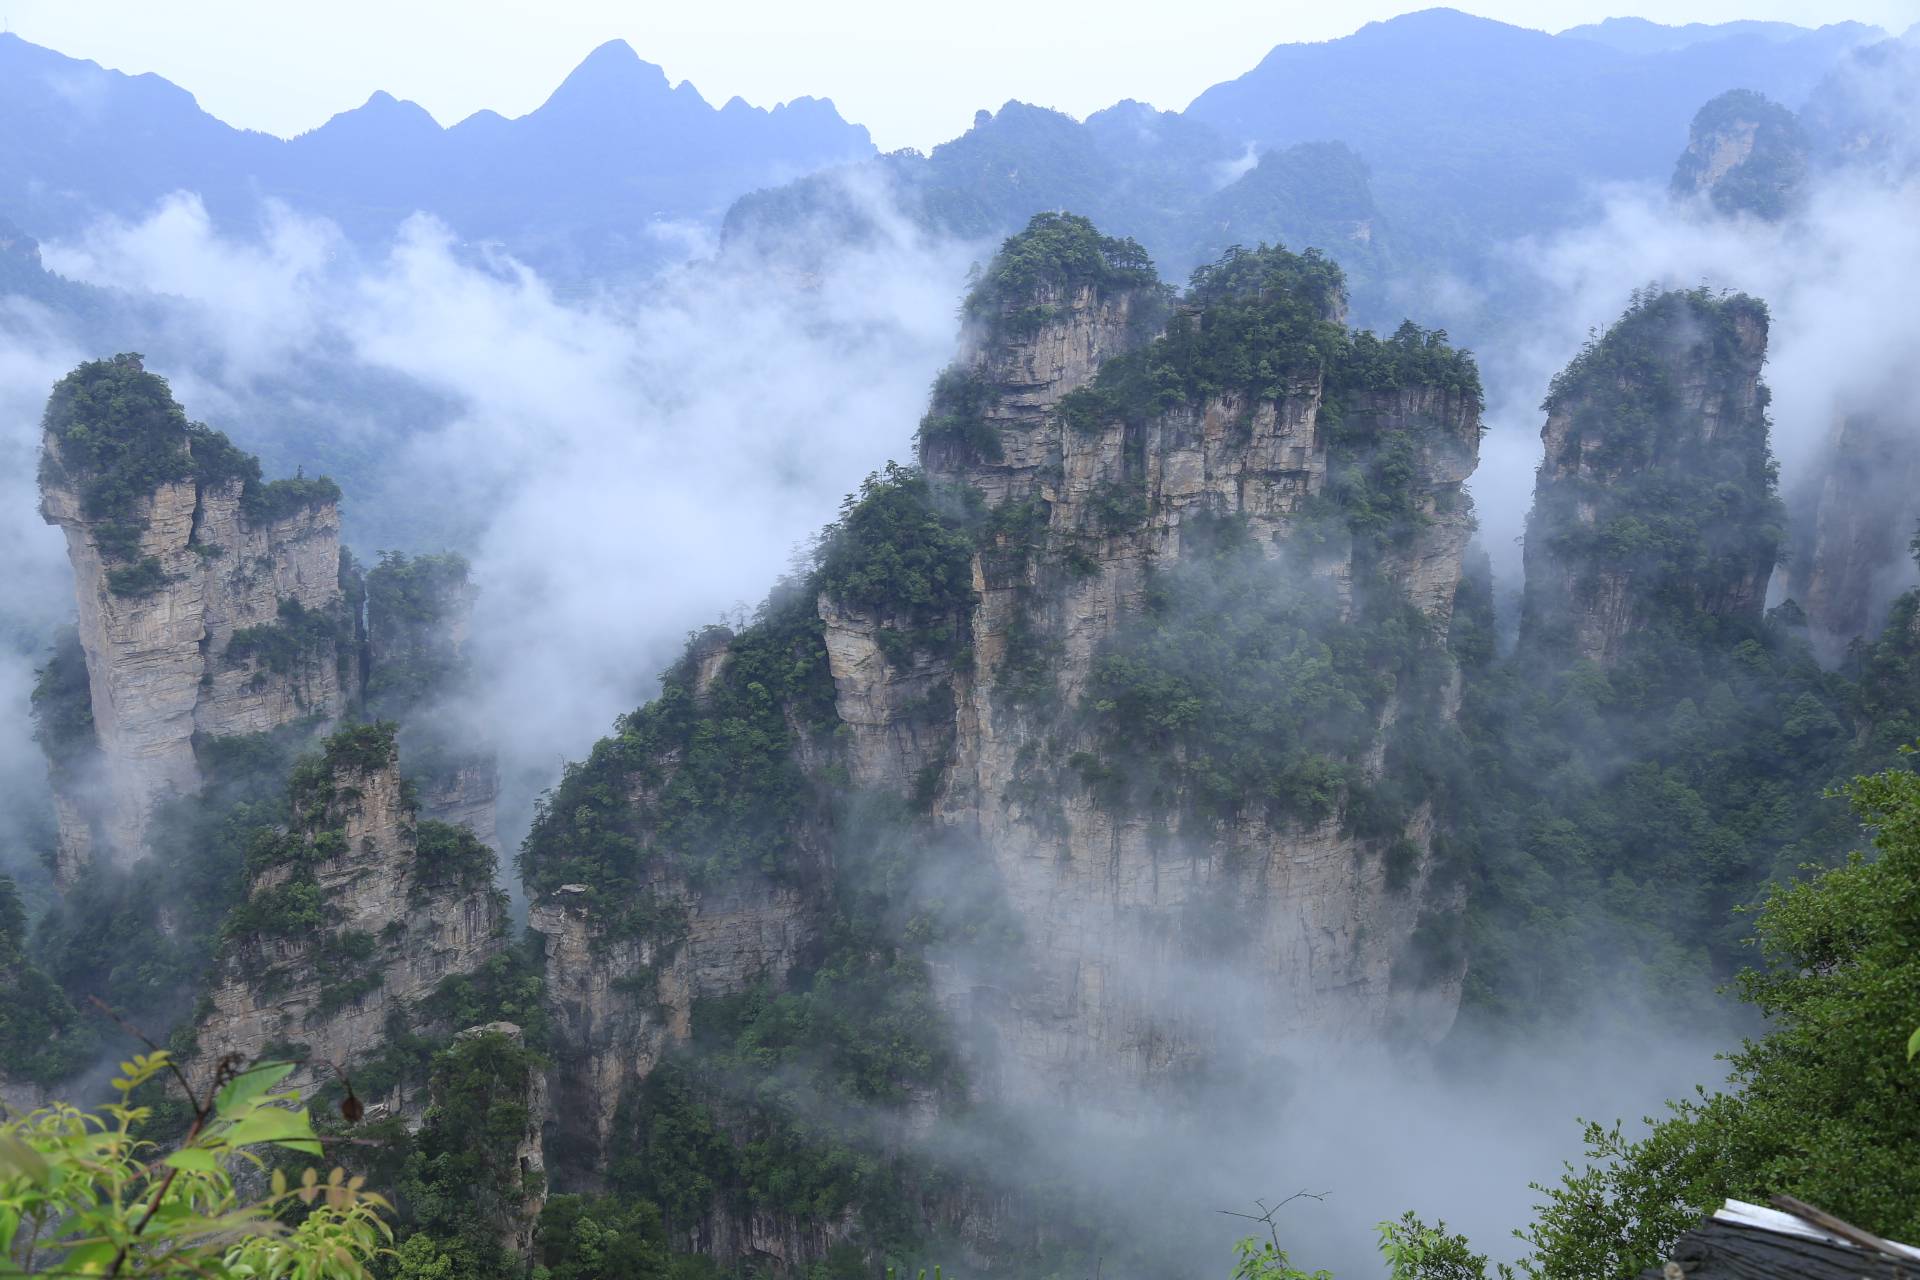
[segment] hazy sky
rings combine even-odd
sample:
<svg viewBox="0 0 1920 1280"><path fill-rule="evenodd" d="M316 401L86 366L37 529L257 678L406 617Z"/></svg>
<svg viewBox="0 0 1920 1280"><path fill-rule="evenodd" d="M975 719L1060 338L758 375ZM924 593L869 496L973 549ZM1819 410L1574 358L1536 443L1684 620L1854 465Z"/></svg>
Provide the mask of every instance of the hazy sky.
<svg viewBox="0 0 1920 1280"><path fill-rule="evenodd" d="M229 122L285 135L304 131L381 89L419 102L446 124L487 106L511 116L535 108L592 46L620 36L675 80L689 79L716 105L735 95L761 106L805 94L832 98L846 117L868 126L881 147L928 146L964 131L975 109L1017 98L1083 115L1127 96L1178 109L1210 84L1242 74L1274 43L1335 38L1373 19L1427 6L1407 0L1181 0L1036 3L1031 0L971 0L950 6L900 4L897 0L651 0L329 0L0 0L0 20L29 40L129 72L154 71L195 92L204 108ZM1850 17L1900 31L1920 19L1916 0L1738 0L1481 0L1465 7L1487 16L1549 31L1627 11L1667 22L1765 18L1815 25Z"/></svg>

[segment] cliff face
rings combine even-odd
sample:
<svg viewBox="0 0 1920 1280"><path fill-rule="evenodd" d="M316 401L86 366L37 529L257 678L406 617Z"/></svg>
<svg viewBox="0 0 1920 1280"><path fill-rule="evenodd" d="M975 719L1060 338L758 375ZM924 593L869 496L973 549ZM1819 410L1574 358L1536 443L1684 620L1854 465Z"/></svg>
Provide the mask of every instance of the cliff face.
<svg viewBox="0 0 1920 1280"><path fill-rule="evenodd" d="M1292 371L1270 397L1235 389L1189 396L1147 416L1128 409L1085 417L1063 399L1091 384L1096 366L1051 355L1097 349L1140 299L1099 300L1083 289L1065 307L1042 295L1050 320L1029 336L986 331L964 358L1000 391L994 425L1003 456L993 462L928 447L928 475L982 495L991 509L1037 498L1043 529L1019 558L990 545L972 559L977 601L968 616L972 669L955 672L951 753L932 809L935 822L978 842L1024 938L1025 982L1011 985L952 965L935 972L943 1002L1002 1049L992 1096L1105 1097L1230 1047L1223 1038L1240 1035L1269 1052L1283 1044L1377 1034L1405 1014L1418 1034L1444 1032L1458 994L1455 970L1419 986L1394 967L1424 909L1445 908L1450 890L1423 891L1431 860L1432 812L1417 805L1390 839L1411 842L1413 865L1390 874L1379 839L1356 836L1339 802L1320 813L1288 816L1251 805L1232 815L1196 812L1178 787L1150 806L1119 806L1079 779L1105 763L1109 745L1084 728L1105 649L1149 608L1149 589L1194 556L1193 522L1242 521L1251 544L1326 581L1344 619L1354 620L1356 581L1371 577L1422 611L1443 639L1473 520L1461 484L1474 468L1479 432L1477 393L1430 383L1347 387L1326 371ZM1333 484L1389 439L1405 450L1410 536L1371 548L1326 514ZM924 698L887 691L926 678L918 670L835 663L838 706L923 705ZM888 786L920 756L887 770L863 767L902 736L894 726L853 723L855 781ZM1181 996L1182 984L1219 976L1243 1022L1234 1030ZM1385 737L1398 711L1389 700L1373 716L1355 779L1378 780ZM1046 652L1048 697L1010 700L1023 653ZM823 611L830 655L846 647L838 618ZM1003 315L1035 305L1019 297L1003 304ZM1242 940L1223 946L1220 925ZM1061 798L1050 812L1037 793Z"/></svg>
<svg viewBox="0 0 1920 1280"><path fill-rule="evenodd" d="M824 540L813 572L776 593L751 628L701 637L653 704L623 719L545 803L525 850L555 1027L555 1125L548 1149L563 1182L592 1182L590 1152L647 1139L615 1114L664 1059L715 1044L714 998L786 988L844 1043L862 1038L872 1007L830 1003L879 963L892 999L926 974L928 1060L849 1088L880 1091L908 1134L940 1108L957 1072L979 1100L1007 1104L1071 1098L1112 1106L1191 1067L1339 1038L1444 1033L1458 999L1462 957L1415 940L1446 929L1461 895L1434 855L1445 795L1422 780L1418 744L1448 734L1458 685L1444 646L1472 513L1461 487L1478 455L1480 390L1470 359L1412 325L1385 340L1344 330L1338 272L1322 259L1270 250L1231 256L1175 305L1131 244L1101 239L1083 220L1045 215L1007 246L969 303L969 337L921 426L921 468L872 476ZM831 1214L802 1228L738 1199L692 1228L700 1238L832 1239ZM787 1051L746 1039L757 1074ZM871 1032L899 1044L902 1010ZM1247 753L1221 748L1244 729Z"/></svg>
<svg viewBox="0 0 1920 1280"><path fill-rule="evenodd" d="M1751 90L1733 90L1716 97L1700 109L1691 124L1687 148L1678 159L1671 184L1674 195L1684 198L1705 196L1715 211L1723 215L1746 214L1772 220L1786 215L1802 198L1811 148L1804 130L1792 111Z"/></svg>
<svg viewBox="0 0 1920 1280"><path fill-rule="evenodd" d="M422 817L468 828L497 851L497 756L457 709L470 673L469 644L476 591L464 558L454 554L416 556L387 552L366 576L367 707L369 714L403 722L402 747L417 787Z"/></svg>
<svg viewBox="0 0 1920 1280"><path fill-rule="evenodd" d="M1611 665L1633 636L1655 625L1694 626L1709 618L1758 621L1778 553L1782 522L1767 434L1768 391L1760 380L1769 322L1763 305L1744 296L1722 297L1698 291L1647 296L1554 381L1542 435L1545 448L1526 536L1522 645Z"/></svg>
<svg viewBox="0 0 1920 1280"><path fill-rule="evenodd" d="M392 725L365 725L342 731L329 739L323 756L297 770L291 789L297 828L250 852L248 899L230 916L204 1012L195 1027L196 1065L209 1068L227 1053L251 1059L295 1045L312 1061L295 1075L306 1085L328 1083L332 1063L345 1068L385 1042L388 1017L398 1013L416 1033L432 1020L424 1005L448 976L473 973L504 946L504 900L492 887L492 853L465 832L420 826L402 783Z"/></svg>
<svg viewBox="0 0 1920 1280"><path fill-rule="evenodd" d="M160 798L199 789L194 739L256 733L308 716L335 717L354 692L355 668L346 658L336 489L324 481L261 485L256 466L215 433L188 424L161 380L143 371L136 356L84 366L60 384L49 406L42 481L43 515L65 533L76 584L80 642L85 654L103 781L98 798L62 796L61 870L68 878L90 857L102 854L123 865L141 854L149 814ZM81 811L98 811L100 841L92 841Z"/></svg>
<svg viewBox="0 0 1920 1280"><path fill-rule="evenodd" d="M706 892L688 885L683 878L666 872L641 892L648 924L638 931L600 905L586 885L566 884L530 908L528 926L543 939L547 978L546 997L556 1041L546 1144L563 1161L575 1184L598 1187L614 1151L610 1143L616 1110L629 1089L652 1072L670 1050L691 1040L694 1001L737 994L762 981L779 985L817 936L819 907L794 887L754 878Z"/></svg>
<svg viewBox="0 0 1920 1280"><path fill-rule="evenodd" d="M1789 562L1787 594L1804 608L1815 653L1825 664L1838 664L1854 641L1878 633L1896 596L1913 581L1913 562L1908 545L1920 517L1920 456L1915 453L1911 431L1893 430L1884 414L1850 414L1838 421L1814 482L1797 498L1795 550Z"/></svg>

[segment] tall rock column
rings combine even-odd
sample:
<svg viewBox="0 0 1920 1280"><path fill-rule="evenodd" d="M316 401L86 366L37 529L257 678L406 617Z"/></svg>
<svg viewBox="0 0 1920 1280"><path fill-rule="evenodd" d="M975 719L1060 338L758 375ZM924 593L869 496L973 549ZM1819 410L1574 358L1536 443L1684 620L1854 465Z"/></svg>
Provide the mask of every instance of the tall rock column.
<svg viewBox="0 0 1920 1280"><path fill-rule="evenodd" d="M1443 1032L1458 996L1457 966L1419 983L1395 968L1424 912L1450 910L1454 892L1428 881L1436 814L1417 804L1388 831L1362 833L1340 800L1290 814L1249 794L1229 812L1208 812L1178 779L1187 747L1167 745L1158 764L1123 760L1099 725L1116 644L1153 642L1153 591L1190 572L1202 608L1232 595L1257 568L1211 568L1205 550L1226 527L1272 564L1272 591L1328 595L1332 610L1315 625L1369 627L1402 602L1418 608L1443 639L1473 518L1462 486L1478 458L1480 397L1471 361L1412 325L1388 340L1345 333L1338 274L1322 261L1274 250L1231 256L1170 311L1157 287L1142 281L1125 293L1047 277L994 293L958 367L979 374L977 445L966 448L937 391L921 460L934 482L972 492L1003 528L975 555L968 670L954 674L953 743L932 804L936 823L978 848L1024 938L1021 980L942 965L941 995L964 1023L999 1047L989 1091L1000 1098L1113 1096L1224 1051L1376 1034L1394 1022L1422 1036ZM838 661L853 645L843 608L822 607L840 707L924 707L917 664ZM1378 786L1395 719L1452 715L1443 687L1427 703L1402 686L1339 748L1359 785ZM856 763L902 738L897 726L851 723ZM1149 804L1114 797L1134 769L1165 770ZM1348 515L1362 500L1380 506L1393 536L1375 536ZM1189 1005L1178 991L1219 978L1218 1009ZM886 771L862 764L855 779L885 785ZM1100 346L1097 363L1058 358ZM1016 236L1008 256L1033 252Z"/></svg>
<svg viewBox="0 0 1920 1280"><path fill-rule="evenodd" d="M1639 296L1626 315L1555 378L1545 405L1544 450L1526 534L1522 646L1536 653L1615 664L1634 635L1656 626L1695 627L1707 618L1759 621L1781 542L1783 519L1768 440L1767 389L1759 378L1769 329L1766 308L1754 299L1695 290Z"/></svg>
<svg viewBox="0 0 1920 1280"><path fill-rule="evenodd" d="M1854 641L1879 631L1895 598L1915 581L1910 544L1920 523L1920 452L1913 423L1883 412L1848 414L1840 418L1810 481L1796 498L1795 547L1788 569L1787 594L1805 609L1811 643L1822 662L1839 664Z"/></svg>
<svg viewBox="0 0 1920 1280"><path fill-rule="evenodd" d="M62 864L70 872L96 852L122 865L141 856L151 810L165 797L199 789L194 739L265 731L303 717L336 717L352 690L354 675L343 636L350 636L339 583L339 490L327 479L261 482L258 463L218 433L188 421L163 379L146 371L137 355L84 364L57 385L47 405L41 479L43 516L65 532L75 579L80 643L85 655L102 784L97 795L63 796ZM80 813L96 812L101 840L90 843Z"/></svg>
<svg viewBox="0 0 1920 1280"><path fill-rule="evenodd" d="M477 595L466 559L456 554L414 556L386 551L365 577L367 605L367 661L366 703L368 715L403 723L402 744L425 817L467 827L489 845L498 849L496 808L498 787L497 757L484 732L476 730L470 700L472 610Z"/></svg>
<svg viewBox="0 0 1920 1280"><path fill-rule="evenodd" d="M418 824L401 775L393 725L376 723L343 730L329 738L322 753L296 767L290 789L296 828L250 852L248 898L229 917L207 1007L196 1027L197 1062L206 1067L231 1053L250 1060L272 1052L295 1052L310 1061L297 1078L326 1083L331 1063L345 1067L385 1041L387 1018L398 1011L419 1031L423 1005L447 977L475 972L505 944L505 902L493 886L494 856L470 833L457 828Z"/></svg>

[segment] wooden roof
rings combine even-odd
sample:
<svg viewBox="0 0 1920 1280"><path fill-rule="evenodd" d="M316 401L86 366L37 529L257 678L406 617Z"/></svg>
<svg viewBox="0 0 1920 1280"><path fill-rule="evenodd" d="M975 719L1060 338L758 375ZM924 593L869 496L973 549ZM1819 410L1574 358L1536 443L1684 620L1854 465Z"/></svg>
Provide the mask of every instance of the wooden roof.
<svg viewBox="0 0 1920 1280"><path fill-rule="evenodd" d="M1732 1200L1676 1242L1665 1265L1643 1271L1640 1280L1920 1280L1920 1248L1883 1240L1791 1198L1775 1197L1778 1209Z"/></svg>

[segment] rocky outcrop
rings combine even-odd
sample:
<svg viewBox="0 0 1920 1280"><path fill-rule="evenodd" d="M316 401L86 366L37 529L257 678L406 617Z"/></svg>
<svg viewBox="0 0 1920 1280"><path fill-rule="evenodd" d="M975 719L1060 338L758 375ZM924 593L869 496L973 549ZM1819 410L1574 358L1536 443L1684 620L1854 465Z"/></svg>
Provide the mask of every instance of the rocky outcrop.
<svg viewBox="0 0 1920 1280"><path fill-rule="evenodd" d="M1715 211L1723 215L1744 214L1775 220L1792 210L1802 198L1811 148L1795 113L1752 90L1731 90L1703 105L1691 123L1688 145L1676 165L1670 188L1680 199L1704 197Z"/></svg>
<svg viewBox="0 0 1920 1280"><path fill-rule="evenodd" d="M1394 836L1416 849L1407 884L1391 888L1378 840L1357 838L1341 816L1278 822L1252 811L1226 824L1180 810L1120 811L1065 771L1045 772L1050 737L1098 754L1073 728L1098 655L1125 623L1140 616L1149 582L1190 556L1192 521L1239 518L1256 544L1331 581L1351 611L1356 577L1378 574L1445 632L1473 518L1462 486L1478 457L1478 391L1430 384L1351 388L1320 370L1293 374L1274 397L1231 391L1193 397L1142 420L1131 411L1076 422L1061 400L1091 383L1097 365L1050 354L1098 349L1129 305L1083 293L1031 336L990 333L966 359L982 370L1025 373L997 399L1002 458L984 462L931 447L924 455L929 475L982 495L989 508L1037 497L1045 528L1024 557L986 549L975 558L977 601L969 617L972 669L956 675L953 755L933 807L936 822L978 844L1025 939L1020 983L948 963L936 971L943 999L959 1021L998 1045L999 1059L975 1086L996 1099L1109 1100L1212 1055L1379 1034L1390 1026L1436 1035L1448 1026L1459 990L1457 970L1421 985L1395 980L1395 962L1423 910L1447 909L1453 895L1418 891L1431 859L1432 814L1422 809ZM1365 459L1389 438L1408 444L1417 532L1375 551L1326 515L1330 476ZM926 678L917 669L834 665L839 705L920 704L892 688ZM1016 647L1046 651L1057 700L1052 709L1008 708L1008 653ZM1192 983L1214 991L1205 1002L1187 998ZM1060 797L1051 812L1036 791Z"/></svg>
<svg viewBox="0 0 1920 1280"><path fill-rule="evenodd" d="M439 760L416 779L419 813L423 819L441 822L469 830L486 845L498 852L500 848L497 813L498 785L497 757L491 752L453 754Z"/></svg>
<svg viewBox="0 0 1920 1280"><path fill-rule="evenodd" d="M1556 378L1547 401L1544 448L1526 534L1522 645L1533 651L1614 664L1634 636L1658 624L1692 628L1708 618L1759 621L1778 554L1783 526L1767 433L1768 392L1760 378L1768 331L1767 310L1754 299L1697 291L1648 294Z"/></svg>
<svg viewBox="0 0 1920 1280"><path fill-rule="evenodd" d="M883 1015L865 1084L888 1099L851 1101L884 1148L913 1141L960 1092L995 1105L1070 1103L1125 1110L1145 1092L1213 1066L1238 1066L1341 1039L1444 1034L1461 992L1462 959L1410 963L1416 931L1459 910L1460 888L1435 869L1443 796L1402 788L1401 737L1446 738L1457 692L1445 643L1472 515L1463 487L1479 451L1479 384L1470 359L1412 325L1385 340L1345 331L1338 271L1323 259L1271 249L1231 256L1175 304L1132 244L1102 238L1084 220L1046 214L990 266L969 303L961 357L938 381L920 435L920 469L889 469L850 501L809 575L777 592L750 627L702 633L653 703L625 718L545 801L523 853L543 937L555 1048L548 1153L563 1184L592 1187L617 1126L615 1113L666 1057L688 1054L692 1089L728 1090L726 1068L701 1075L703 1001L765 985L810 1011L740 1053L780 1056L788 1039ZM1338 731L1289 720L1272 685L1247 685L1276 738L1304 734L1240 794L1202 800L1189 746L1111 721L1112 658L1165 625L1168 583L1231 595L1241 573L1300 613L1307 665L1350 663ZM838 1210L795 1222L739 1190L686 1229L703 1249L813 1261L848 1229ZM912 1025L913 1009L830 1003L866 980L924 996L930 1026ZM719 1096L712 1114L744 1111L765 1128L761 1097ZM900 1035L925 1045L927 1061L901 1066ZM939 1068L950 1040L963 1084ZM1300 781L1301 796L1279 794L1280 773Z"/></svg>
<svg viewBox="0 0 1920 1280"><path fill-rule="evenodd" d="M101 758L99 794L63 798L63 865L101 854L122 865L141 855L150 811L166 795L194 793L201 783L194 740L265 731L304 717L333 718L355 692L340 582L338 492L324 480L260 484L257 465L217 434L188 423L162 381L144 370L136 356L82 366L58 386L49 405L42 477L42 514L65 533L76 585L80 642L86 656L93 722ZM98 842L83 837L82 814L97 814Z"/></svg>
<svg viewBox="0 0 1920 1280"><path fill-rule="evenodd" d="M524 1083L511 1097L489 1093L487 1110L490 1119L509 1106L526 1119L525 1126L508 1138L496 1176L507 1194L501 1196L498 1208L501 1249L524 1265L532 1262L536 1241L536 1227L546 1199L546 1169L542 1139L542 1121L550 1109L545 1077L529 1067L524 1073ZM521 1026L510 1022L497 1021L461 1030L453 1038L453 1054L457 1061L463 1048L483 1050L501 1045L510 1047L509 1061L530 1063Z"/></svg>
<svg viewBox="0 0 1920 1280"><path fill-rule="evenodd" d="M505 944L505 902L492 885L492 852L465 833L443 834L430 851L423 850L415 811L403 785L392 725L361 725L333 735L321 756L296 770L291 797L298 827L250 854L248 899L229 916L214 980L195 1030L196 1062L208 1067L230 1053L249 1060L275 1052L292 1052L306 1060L295 1081L327 1083L335 1065L344 1069L385 1042L389 1017L398 1013L417 1034L431 1017L422 1007L447 977L475 972ZM371 1099L405 1110L417 1109L421 1099Z"/></svg>
<svg viewBox="0 0 1920 1280"><path fill-rule="evenodd" d="M737 994L762 981L778 987L818 934L819 908L797 888L754 877L704 892L669 874L662 874L628 904L608 904L583 885L564 885L530 907L528 925L543 941L547 978L546 997L555 1036L547 1145L562 1156L573 1184L595 1186L605 1172L615 1111L626 1089L644 1079L670 1049L689 1042L695 1000Z"/></svg>
<svg viewBox="0 0 1920 1280"><path fill-rule="evenodd" d="M469 676L472 615L477 594L465 558L452 554L411 557L389 551L366 576L367 707L370 714L403 722L402 744L416 784L422 818L466 827L498 851L497 813L498 777L497 756L463 711Z"/></svg>
<svg viewBox="0 0 1920 1280"><path fill-rule="evenodd" d="M1795 548L1788 565L1786 594L1805 609L1811 646L1828 666L1839 663L1856 640L1876 634L1885 623L1892 601L1915 580L1914 564L1909 545L1920 519L1920 455L1911 430L1893 430L1888 413L1848 414L1839 420L1811 481L1797 498Z"/></svg>

